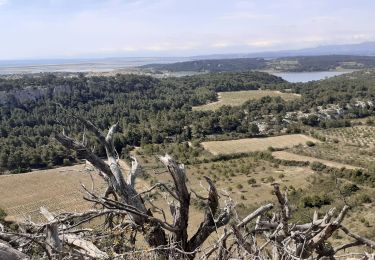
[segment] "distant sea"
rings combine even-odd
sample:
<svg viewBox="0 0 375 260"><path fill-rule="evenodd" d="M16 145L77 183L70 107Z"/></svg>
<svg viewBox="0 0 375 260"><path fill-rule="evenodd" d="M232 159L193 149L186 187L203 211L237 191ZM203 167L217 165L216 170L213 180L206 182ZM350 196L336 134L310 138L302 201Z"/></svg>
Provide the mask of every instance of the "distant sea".
<svg viewBox="0 0 375 260"><path fill-rule="evenodd" d="M120 69L124 69L154 63L173 63L175 62L191 60L190 58L178 57L133 57L131 58L114 58L92 59L59 59L37 60L0 60L0 74L9 74L30 73L49 72L105 72Z"/></svg>
<svg viewBox="0 0 375 260"><path fill-rule="evenodd" d="M134 67L155 63L160 64L187 61L193 60L195 58L181 57L129 57L127 58L119 58L75 59L56 59L34 60L0 60L0 75L21 74L48 72L110 72L114 70L127 69ZM306 82L315 80L319 80L347 73L352 71L341 72L331 71L324 71L320 72L276 72L271 74L281 77L290 82ZM171 75L176 76L193 75L198 73L196 72L179 72L177 73L171 73Z"/></svg>

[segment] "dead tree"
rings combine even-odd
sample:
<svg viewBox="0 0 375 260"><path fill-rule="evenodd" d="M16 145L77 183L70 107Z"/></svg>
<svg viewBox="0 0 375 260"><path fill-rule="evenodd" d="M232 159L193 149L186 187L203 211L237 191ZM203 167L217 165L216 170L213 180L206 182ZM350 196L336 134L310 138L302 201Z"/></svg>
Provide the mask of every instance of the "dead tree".
<svg viewBox="0 0 375 260"><path fill-rule="evenodd" d="M24 223L18 231L4 230L0 232L0 259L6 255L10 259L29 259L24 253L32 245L38 246L41 251L40 255L50 259L102 259L113 258L118 259L157 256L162 259L190 259L197 258L228 259L232 257L247 259L312 259L326 258L333 259L341 251L354 246L366 246L375 250L375 242L353 233L341 224L350 208L346 206L335 216L335 209L331 209L321 220L316 213L310 223L300 224L291 223L291 213L286 193L282 194L278 184L273 184L278 203L272 218L268 214L274 207L273 203L261 206L241 220L235 219L235 203L229 199L223 208L219 207L219 194L214 184L209 178L205 177L209 187L207 198L192 192L200 199L204 200L205 205L204 216L196 232L189 239L187 230L189 223L189 212L191 204L191 193L186 184L186 174L184 166L178 164L168 155L159 158L167 169L173 181L171 186L159 182L146 191L138 192L135 188L135 182L139 171L137 159L133 158L132 168L126 177L118 163L118 156L113 143L113 137L118 124L113 125L106 135L93 124L79 116L72 115L93 133L106 150L107 160L100 159L84 142L80 142L69 137L64 132L56 135L56 139L65 147L74 150L99 170L99 174L108 185L103 196L99 195L83 186L87 195L85 199L94 203L93 209L82 213L64 213L56 215L41 207L41 212L47 220L45 224ZM101 239L116 232L125 233L128 227L141 233L148 247L139 250L134 246L128 250L114 252L111 248L100 246ZM163 209L159 209L163 218L154 217L150 207L146 206L145 199L154 189L160 189L168 194L172 200L169 204L172 221L166 218ZM107 233L97 233L81 225L99 217L110 217L112 222L115 217L121 219L118 223L110 225ZM349 243L333 249L326 243L336 230L341 230L354 240ZM219 240L205 249L203 244L214 232L218 232ZM133 246L137 237L135 232L131 238ZM363 257L370 259L371 255L363 253ZM224 232L220 231L223 226Z"/></svg>
<svg viewBox="0 0 375 260"><path fill-rule="evenodd" d="M205 216L196 233L190 240L188 237L187 231L189 220L189 211L191 202L190 193L186 185L186 173L183 165L179 165L168 155L160 157L160 161L165 165L173 180L174 189L165 189L176 202L171 207L171 213L173 217L173 223L169 223L165 220L161 220L153 216L150 209L146 207L141 195L135 189L134 185L138 169L137 161L133 158L133 166L125 181L124 174L118 164L117 152L115 150L113 143L113 136L118 124L113 125L109 130L106 136L93 124L79 116L72 115L78 120L90 131L94 134L100 143L105 148L107 156L107 162L97 156L87 147L83 144L63 134L57 134L56 139L65 147L76 151L98 169L100 170L101 174L108 184L108 190L113 190L118 198L117 202L106 197L99 198L90 194L88 199L100 204L107 209L120 209L127 213L127 215L136 226L142 227L142 232L145 239L151 248L162 248L156 253L170 257L177 257L194 258L196 251L212 233L229 222L233 205L229 203L223 209L219 209L219 201L217 191L212 181L207 177L206 178L209 185L209 196L207 200L206 207ZM173 248L167 249L171 244L174 244ZM163 186L161 183L155 186Z"/></svg>

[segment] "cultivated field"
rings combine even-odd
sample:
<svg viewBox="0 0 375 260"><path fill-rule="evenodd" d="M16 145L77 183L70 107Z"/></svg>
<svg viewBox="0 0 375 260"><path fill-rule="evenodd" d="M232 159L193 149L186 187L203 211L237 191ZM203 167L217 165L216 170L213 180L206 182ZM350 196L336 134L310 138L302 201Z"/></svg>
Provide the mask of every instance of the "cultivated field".
<svg viewBox="0 0 375 260"><path fill-rule="evenodd" d="M285 160L297 161L308 162L319 162L327 166L332 167L338 168L355 169L361 168L359 167L354 166L333 161L326 160L315 158L313 157L300 155L289 152L283 151L277 151L272 153L273 156L278 159Z"/></svg>
<svg viewBox="0 0 375 260"><path fill-rule="evenodd" d="M287 150L287 151L295 154L302 155L325 160L338 162L351 165L365 168L368 167L369 163L373 162L375 153L367 148L353 147L352 145L340 143L321 143L311 147L301 146L297 146Z"/></svg>
<svg viewBox="0 0 375 260"><path fill-rule="evenodd" d="M96 173L91 165L78 165L53 169L36 171L22 174L4 175L0 175L0 208L2 208L7 212L9 219L20 220L31 217L32 220L37 222L42 220L39 210L41 206L45 206L53 212L74 211L82 211L90 208L92 203L88 203L83 199L84 193L82 193L81 183L89 189L92 189L92 179L94 182L94 190L98 192L102 192L105 186L104 182ZM120 163L124 168L127 167L124 163Z"/></svg>
<svg viewBox="0 0 375 260"><path fill-rule="evenodd" d="M359 146L364 147L373 147L375 143L375 126L363 126L357 126L341 128L333 128L321 131L321 135L322 133L329 141L335 140L343 142L347 144Z"/></svg>
<svg viewBox="0 0 375 260"><path fill-rule="evenodd" d="M244 153L248 152L261 151L267 150L269 147L278 148L286 148L294 146L301 144L305 144L308 140L316 143L320 142L318 140L306 135L298 134L293 134L291 135L286 135L273 137L261 138L251 138L235 140L223 141L216 141L202 142L201 144L204 148L210 152L215 155L222 154Z"/></svg>
<svg viewBox="0 0 375 260"><path fill-rule="evenodd" d="M202 111L209 110L215 110L225 105L233 106L237 106L241 105L247 101L253 99L257 100L267 96L274 97L280 97L287 101L294 100L301 97L299 94L289 93L283 93L278 91L264 90L251 90L247 91L222 92L218 92L218 101L207 104L201 106L193 107L194 110L198 110Z"/></svg>

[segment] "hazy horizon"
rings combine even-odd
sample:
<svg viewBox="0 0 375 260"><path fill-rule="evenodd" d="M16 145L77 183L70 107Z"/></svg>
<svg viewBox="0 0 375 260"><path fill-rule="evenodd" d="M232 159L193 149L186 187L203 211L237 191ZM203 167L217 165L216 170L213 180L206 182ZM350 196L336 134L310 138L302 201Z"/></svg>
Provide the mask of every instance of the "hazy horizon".
<svg viewBox="0 0 375 260"><path fill-rule="evenodd" d="M201 1L151 0L108 0L104 1L94 0L75 1L71 0L0 0L0 25L2 29L2 39L0 51L0 60L61 59L107 58L126 57L185 57L216 54L248 53L297 49L336 44L349 44L375 40L375 35L372 29L375 25L371 10L375 9L375 2L369 0L349 1L323 1L289 0L283 1L271 0L266 2L257 0L251 1L236 0L232 1L215 1L211 0Z"/></svg>

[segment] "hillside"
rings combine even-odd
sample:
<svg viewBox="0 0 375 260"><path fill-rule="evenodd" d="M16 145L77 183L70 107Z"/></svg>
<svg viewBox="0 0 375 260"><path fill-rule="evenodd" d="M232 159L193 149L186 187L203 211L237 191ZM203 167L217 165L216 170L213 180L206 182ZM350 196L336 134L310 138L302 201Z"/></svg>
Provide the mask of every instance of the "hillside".
<svg viewBox="0 0 375 260"><path fill-rule="evenodd" d="M131 147L152 143L177 142L222 135L247 137L260 134L278 134L282 131L300 131L300 124L313 126L330 127L346 125L346 118L363 117L374 114L374 71L370 70L345 75L321 81L303 84L290 84L277 77L261 72L226 73L208 74L178 78L157 79L150 77L131 75L120 75L108 77L86 77L82 75L75 77L61 77L48 74L14 79L0 79L0 89L3 94L0 103L1 124L0 129L0 171L24 172L36 168L42 168L75 163L79 157L56 144L52 137L55 132L61 130L64 124L66 131L77 137L83 130L81 126L73 126L56 103L61 104L66 110L82 114L104 129L114 122L119 121L121 131L115 137L116 148L123 157ZM192 111L193 107L217 101L217 93L221 92L264 89L298 94L302 97L294 100L285 100L277 96L264 96L256 100L243 100L244 104L232 107L226 105L215 111ZM103 148L88 135L88 140L93 143L100 156L104 154Z"/></svg>
<svg viewBox="0 0 375 260"><path fill-rule="evenodd" d="M306 71L323 71L343 69L356 69L371 68L375 67L375 56L356 56L334 55L327 55L325 56L297 56L271 59L259 58L220 59L200 60L180 62L168 64L151 64L142 66L140 68L174 72L188 71L201 72L236 72L252 70L264 70L287 71L299 72Z"/></svg>
<svg viewBox="0 0 375 260"><path fill-rule="evenodd" d="M157 78L135 75L120 75L105 77L78 75L67 77L50 74L1 79L0 126L0 169L4 175L0 177L0 218L8 214L7 220L21 221L30 218L33 222L44 223L40 207L46 207L55 215L67 210L75 213L56 215L63 225L58 228L76 228L76 223L85 223L84 227L94 227L95 233L88 233L92 240L97 229L101 232L95 245L103 250L108 247L100 242L102 237L116 240L125 238L118 231L123 218L116 218L113 223L121 223L114 228L102 228L102 214L106 214L106 221L111 221L112 209L120 207L120 217L125 215L127 205L102 196L108 184L98 173L110 175L115 166L121 168L119 158L129 161L134 155L141 166L140 171L127 168L120 171L129 184L134 179L126 177L132 172L138 176L136 185L127 184L110 196L116 198L131 186L132 202L138 201L142 211L142 218L162 219L173 224L173 201L178 196L185 196L185 208L183 221L189 220L189 225L184 226L184 232L194 241L195 234L200 234L201 221L207 219L206 195L217 207L218 213L225 216L228 206L236 219L243 219L256 209L281 202L275 197L278 188L287 194L291 212L290 223L310 223L312 218L321 218L336 208L349 213L341 222L353 232L370 239L375 237L373 222L374 188L375 181L373 123L370 116L375 115L375 70L364 70L316 82L292 84L263 72L214 73L176 78ZM342 229L327 237L327 243L336 247L351 241ZM198 111L193 107L217 101L218 94L228 102L214 110ZM206 234L205 243L213 244L223 231L213 224ZM185 167L180 166L162 154L169 154ZM176 178L183 178L183 185L175 189ZM364 246L348 252L364 252L370 249ZM94 164L100 171L81 163L87 160ZM112 162L110 167L102 160L106 155ZM108 128L117 122L116 126L104 138ZM267 223L269 215L265 213L262 223ZM208 182L210 190L207 194L204 180ZM136 240L140 247L144 246L144 240ZM279 206L269 213L278 213ZM93 124L99 127L93 132ZM221 194L214 198L216 190ZM141 231L146 238L149 233ZM319 232L326 230L321 226ZM280 225L269 222L275 227Z"/></svg>

